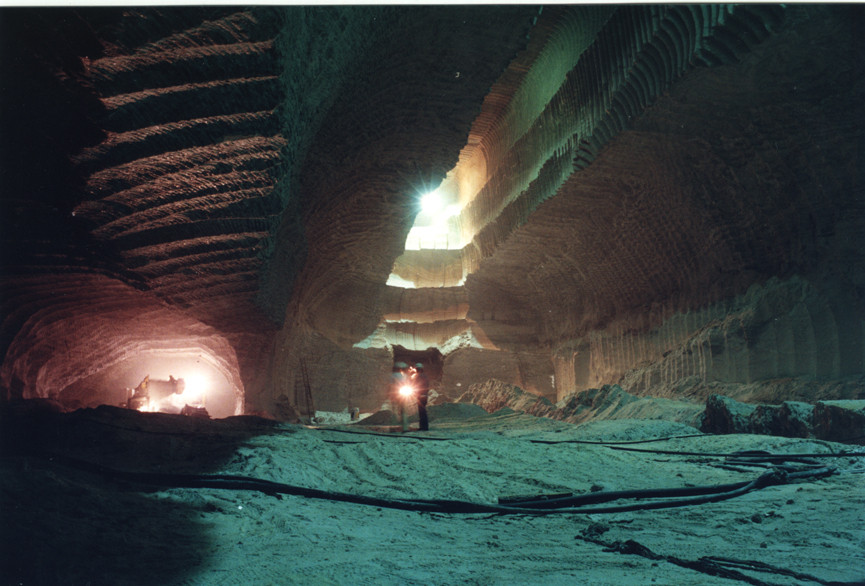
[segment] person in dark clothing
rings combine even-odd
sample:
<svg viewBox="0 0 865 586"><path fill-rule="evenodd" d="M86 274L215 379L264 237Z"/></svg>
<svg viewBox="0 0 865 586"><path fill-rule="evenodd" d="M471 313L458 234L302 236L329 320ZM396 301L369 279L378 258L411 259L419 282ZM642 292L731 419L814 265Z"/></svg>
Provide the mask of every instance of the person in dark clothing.
<svg viewBox="0 0 865 586"><path fill-rule="evenodd" d="M428 399L429 389L429 380L424 372L423 363L417 363L413 369L412 380L416 392L419 420L419 430L426 431L429 429L428 419L426 407Z"/></svg>

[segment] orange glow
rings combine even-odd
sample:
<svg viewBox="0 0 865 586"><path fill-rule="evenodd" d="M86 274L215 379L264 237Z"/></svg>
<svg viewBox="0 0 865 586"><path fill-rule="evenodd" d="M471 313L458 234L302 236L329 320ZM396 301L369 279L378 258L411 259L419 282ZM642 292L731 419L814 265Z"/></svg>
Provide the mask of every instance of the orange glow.
<svg viewBox="0 0 865 586"><path fill-rule="evenodd" d="M165 411L174 412L181 409L187 405L194 407L204 407L206 391L209 389L210 385L208 378L200 374L193 374L185 376L182 380L185 384L182 391L168 396L160 402L160 411Z"/></svg>
<svg viewBox="0 0 865 586"><path fill-rule="evenodd" d="M164 395L152 388L149 389L150 396L140 398L141 403L136 409L142 412L155 412L178 413L186 406L201 408L205 406L205 397L212 385L209 377L199 372L194 372L182 378L177 379L176 392ZM150 379L147 386L164 385L167 381L155 379Z"/></svg>
<svg viewBox="0 0 865 586"><path fill-rule="evenodd" d="M199 352L165 351L146 354L129 360L118 377L120 384L130 390L125 402L129 408L145 412L159 412L179 415L186 406L197 409L205 409L212 418L220 418L242 414L242 405L237 390L219 367L219 360L207 353ZM145 375L149 375L147 385L139 389Z"/></svg>

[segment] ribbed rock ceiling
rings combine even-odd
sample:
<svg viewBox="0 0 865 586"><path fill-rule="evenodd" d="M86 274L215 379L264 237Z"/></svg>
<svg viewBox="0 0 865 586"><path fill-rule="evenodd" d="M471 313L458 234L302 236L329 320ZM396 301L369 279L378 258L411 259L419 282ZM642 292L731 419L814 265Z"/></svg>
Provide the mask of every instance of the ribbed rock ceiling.
<svg viewBox="0 0 865 586"><path fill-rule="evenodd" d="M640 393L668 393L680 380L746 382L792 375L833 380L863 374L865 340L863 313L862 48L854 36L861 8L767 5L513 6L242 7L2 9L3 310L0 381L7 397L51 397L69 406L116 402L114 388L134 386L142 377L206 373L218 380L224 412L259 411L286 415L307 391L322 409L380 405L392 359L399 354L433 361L436 388L448 395L492 376L551 397L630 375ZM449 241L405 250L422 194L440 186L454 205Z"/></svg>

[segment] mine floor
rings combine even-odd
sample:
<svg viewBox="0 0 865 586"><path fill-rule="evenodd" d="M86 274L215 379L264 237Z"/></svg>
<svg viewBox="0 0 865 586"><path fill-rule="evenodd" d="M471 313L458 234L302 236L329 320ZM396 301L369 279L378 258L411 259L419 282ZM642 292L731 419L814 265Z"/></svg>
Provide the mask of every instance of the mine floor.
<svg viewBox="0 0 865 586"><path fill-rule="evenodd" d="M432 411L431 431L403 433L379 426L349 425L302 426L246 417L212 420L102 408L67 413L20 413L3 420L2 513L4 584L611 584L862 584L865 574L865 448L821 441L750 435L710 436L682 424L653 420L598 421L578 426L506 410L491 414L454 406ZM789 479L714 502L666 508L642 507L678 496L617 500L592 507L636 505L636 510L587 513L572 510L455 512L413 509L413 503L432 501L496 506L513 498L522 502L557 495L602 495L610 491L708 487L744 484L779 466L787 471L833 468L834 474ZM234 481L224 486L193 487L196 482L216 478ZM374 505L347 501L344 495L376 498ZM292 494L291 488L318 490L315 497ZM244 482L271 481L269 492ZM751 451L750 459L730 454ZM781 453L802 455L779 460Z"/></svg>

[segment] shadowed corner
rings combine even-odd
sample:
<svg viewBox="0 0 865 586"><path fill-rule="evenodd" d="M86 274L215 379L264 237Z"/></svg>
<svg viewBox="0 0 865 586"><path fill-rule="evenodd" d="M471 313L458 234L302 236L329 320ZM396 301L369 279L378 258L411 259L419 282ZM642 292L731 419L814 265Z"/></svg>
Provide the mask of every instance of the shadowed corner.
<svg viewBox="0 0 865 586"><path fill-rule="evenodd" d="M106 407L61 413L37 401L6 404L0 419L2 427L2 504L0 516L2 531L2 573L5 584L160 584L194 582L196 573L207 567L213 548L213 527L205 519L208 515L237 513L231 501L197 489L167 489L131 482L107 472L114 469L127 472L180 471L184 474L212 474L236 456L237 448L256 435L272 431L277 422L246 416L215 420Z"/></svg>

